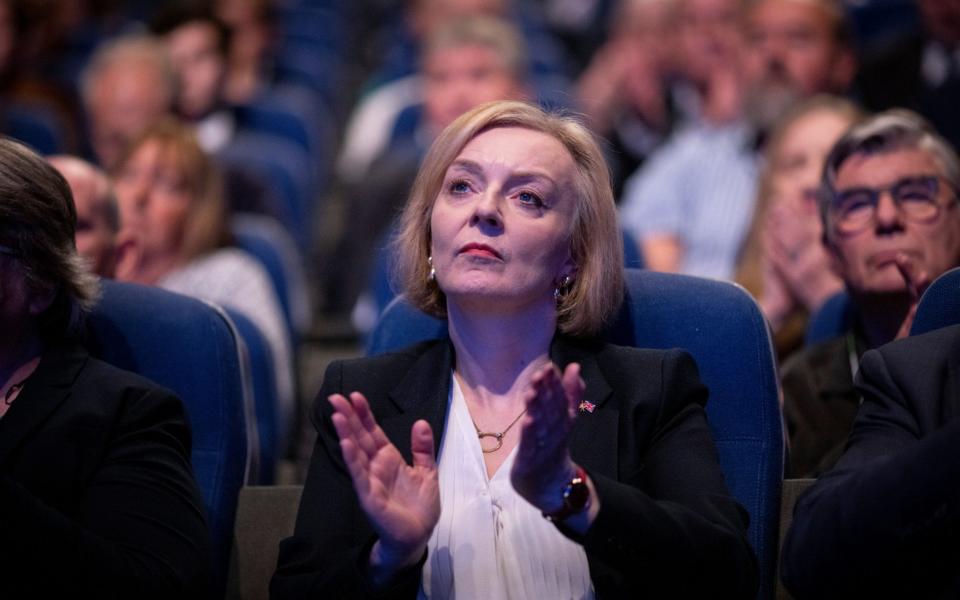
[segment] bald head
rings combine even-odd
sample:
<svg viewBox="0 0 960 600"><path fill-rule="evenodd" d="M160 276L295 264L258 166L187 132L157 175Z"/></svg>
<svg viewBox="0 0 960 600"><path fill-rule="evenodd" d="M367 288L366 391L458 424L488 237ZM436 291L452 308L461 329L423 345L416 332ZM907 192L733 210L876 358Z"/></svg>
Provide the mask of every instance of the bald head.
<svg viewBox="0 0 960 600"><path fill-rule="evenodd" d="M51 165L63 175L71 189L77 214L76 244L79 254L87 260L93 272L103 277L112 277L116 259L116 240L119 229L119 214L111 183L104 172L87 162L71 156L54 156L47 159Z"/></svg>

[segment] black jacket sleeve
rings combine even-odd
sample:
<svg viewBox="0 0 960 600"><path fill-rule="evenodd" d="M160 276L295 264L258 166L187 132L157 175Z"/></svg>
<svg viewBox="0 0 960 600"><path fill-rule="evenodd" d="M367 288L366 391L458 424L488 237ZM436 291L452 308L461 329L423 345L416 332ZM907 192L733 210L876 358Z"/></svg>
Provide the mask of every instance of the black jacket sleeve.
<svg viewBox="0 0 960 600"><path fill-rule="evenodd" d="M938 423L939 417L929 418L923 413L940 413L936 406L943 400L942 375L908 346L900 346L900 359L911 353L921 362L888 361L890 346L864 354L857 383L864 397L846 451L836 468L818 481L797 503L791 528L785 540L782 556L782 578L796 598L901 597L956 597L960 531L960 420Z"/></svg>
<svg viewBox="0 0 960 600"><path fill-rule="evenodd" d="M327 399L330 394L352 392L343 388L343 363L334 361L327 369L312 412L318 434L301 500L294 535L281 542L278 567L271 583L271 598L415 598L419 588L420 570L426 557L415 567L401 574L392 588L377 593L370 587L366 569L371 549L376 540L376 535L363 512L341 454L338 437L331 421L333 411Z"/></svg>

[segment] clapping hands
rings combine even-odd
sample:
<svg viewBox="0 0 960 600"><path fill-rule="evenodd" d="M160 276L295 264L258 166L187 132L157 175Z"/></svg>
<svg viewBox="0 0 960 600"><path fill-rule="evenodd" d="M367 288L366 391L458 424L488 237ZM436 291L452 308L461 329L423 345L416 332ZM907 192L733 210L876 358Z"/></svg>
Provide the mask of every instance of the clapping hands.
<svg viewBox="0 0 960 600"><path fill-rule="evenodd" d="M370 564L375 584L385 585L395 573L416 563L426 550L426 544L440 516L439 485L432 430L426 421L420 420L414 423L411 432L412 465L408 465L398 450L375 421L365 397L357 391L347 398L337 393L328 398L335 411L332 420L340 441L340 447L360 502L379 538L371 553Z"/></svg>

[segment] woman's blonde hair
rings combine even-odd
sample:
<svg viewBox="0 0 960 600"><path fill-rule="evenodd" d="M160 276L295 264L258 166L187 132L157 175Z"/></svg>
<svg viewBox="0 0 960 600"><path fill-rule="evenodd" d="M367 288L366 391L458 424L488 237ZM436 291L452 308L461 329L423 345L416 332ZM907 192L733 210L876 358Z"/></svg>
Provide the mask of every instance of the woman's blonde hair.
<svg viewBox="0 0 960 600"><path fill-rule="evenodd" d="M401 217L399 232L394 240L396 282L411 304L436 317L446 317L446 298L435 282L430 281L428 259L430 255L431 237L430 223L432 210L448 168L469 141L484 131L502 127L518 127L550 135L566 148L576 164L574 218L571 234L571 256L577 268L576 278L558 304L557 323L561 333L583 336L597 333L619 307L623 298L623 245L610 183L609 171L594 137L586 127L570 116L550 113L530 104L516 101L496 101L481 105L460 116L444 130L432 145L423 162Z"/></svg>
<svg viewBox="0 0 960 600"><path fill-rule="evenodd" d="M155 142L160 146L160 155L183 179L183 183L190 197L190 207L185 221L179 254L181 260L188 261L231 243L231 238L228 223L228 211L224 196L222 175L214 161L200 146L192 130L187 126L172 118L162 118L146 129L131 142L119 159L114 174L119 173L135 153L145 144Z"/></svg>

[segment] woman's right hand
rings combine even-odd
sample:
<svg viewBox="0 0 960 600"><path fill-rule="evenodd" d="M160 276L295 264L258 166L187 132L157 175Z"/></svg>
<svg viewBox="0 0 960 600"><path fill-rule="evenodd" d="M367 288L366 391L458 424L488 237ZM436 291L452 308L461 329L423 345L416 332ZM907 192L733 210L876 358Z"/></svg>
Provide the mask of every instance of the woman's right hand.
<svg viewBox="0 0 960 600"><path fill-rule="evenodd" d="M365 397L360 392L352 392L349 399L337 393L328 398L334 409L332 421L339 437L341 450L361 505L371 522L379 538L372 549L370 559L371 576L376 587L385 587L398 572L417 563L422 556L440 514L439 485L432 430L426 421L418 420L411 429L411 445L413 464L409 466L375 421Z"/></svg>

